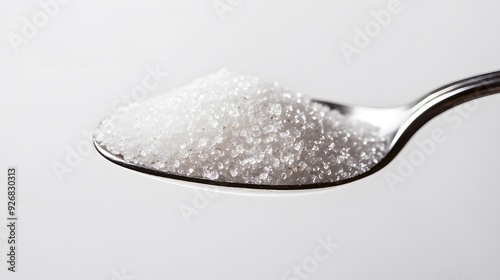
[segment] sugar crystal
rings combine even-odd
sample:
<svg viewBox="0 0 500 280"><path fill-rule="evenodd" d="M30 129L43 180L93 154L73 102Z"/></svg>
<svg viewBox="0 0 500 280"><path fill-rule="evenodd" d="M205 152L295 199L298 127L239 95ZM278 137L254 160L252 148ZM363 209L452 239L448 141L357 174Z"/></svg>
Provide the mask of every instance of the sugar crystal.
<svg viewBox="0 0 500 280"><path fill-rule="evenodd" d="M226 182L278 185L296 185L338 181L366 172L384 156L386 151L386 142L378 133L378 128L366 123L350 120L340 113L276 83L267 83L256 77L221 70L215 73L199 79L188 85L170 92L119 108L113 115L103 121L95 132L95 140L110 152L128 162L144 167L173 174Z"/></svg>

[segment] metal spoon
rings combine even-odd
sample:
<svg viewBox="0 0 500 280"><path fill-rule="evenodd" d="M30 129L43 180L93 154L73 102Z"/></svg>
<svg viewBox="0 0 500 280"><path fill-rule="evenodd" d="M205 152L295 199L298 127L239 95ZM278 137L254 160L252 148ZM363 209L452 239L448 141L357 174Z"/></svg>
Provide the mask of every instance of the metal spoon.
<svg viewBox="0 0 500 280"><path fill-rule="evenodd" d="M189 177L160 171L148 168L128 162L119 156L113 154L94 140L94 144L98 152L107 159L116 164L140 172L165 178L205 184L239 188L277 190L295 190L325 188L344 184L364 178L380 170L393 160L411 138L425 123L449 109L472 100L494 94L500 93L500 71L497 71L460 80L441 87L431 92L419 100L408 105L390 108L378 108L358 106L349 106L323 101L315 101L326 105L333 110L338 110L349 118L361 120L380 128L380 133L388 142L388 148L384 158L366 172L347 179L329 183L322 183L298 185L268 185L239 183L216 181L206 179Z"/></svg>

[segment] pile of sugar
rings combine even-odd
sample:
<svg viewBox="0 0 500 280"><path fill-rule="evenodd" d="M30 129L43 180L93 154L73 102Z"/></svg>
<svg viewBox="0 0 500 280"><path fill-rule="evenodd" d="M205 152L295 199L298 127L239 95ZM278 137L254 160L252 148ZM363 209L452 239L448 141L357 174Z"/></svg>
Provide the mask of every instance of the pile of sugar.
<svg viewBox="0 0 500 280"><path fill-rule="evenodd" d="M297 185L339 181L366 172L384 156L386 141L378 135L378 129L370 124L351 121L338 112L277 84L267 83L256 77L221 70L215 73L197 80L189 85L155 97L120 108L115 114L104 120L96 130L95 139L99 145L130 163L173 174L226 182L277 185Z"/></svg>

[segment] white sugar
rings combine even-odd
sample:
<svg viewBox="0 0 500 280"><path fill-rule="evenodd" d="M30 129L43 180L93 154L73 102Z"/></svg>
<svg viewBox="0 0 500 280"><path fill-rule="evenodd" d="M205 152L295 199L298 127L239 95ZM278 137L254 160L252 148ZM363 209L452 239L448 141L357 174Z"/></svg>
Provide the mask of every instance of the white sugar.
<svg viewBox="0 0 500 280"><path fill-rule="evenodd" d="M378 135L378 129L369 124L357 122L345 118L342 114L277 84L266 83L255 77L221 70L216 73L197 80L187 86L147 100L121 108L113 115L102 122L95 133L95 140L110 152L130 163L173 174L226 182L280 185L293 185L332 182L349 178L367 171L383 157L385 150L385 140Z"/></svg>

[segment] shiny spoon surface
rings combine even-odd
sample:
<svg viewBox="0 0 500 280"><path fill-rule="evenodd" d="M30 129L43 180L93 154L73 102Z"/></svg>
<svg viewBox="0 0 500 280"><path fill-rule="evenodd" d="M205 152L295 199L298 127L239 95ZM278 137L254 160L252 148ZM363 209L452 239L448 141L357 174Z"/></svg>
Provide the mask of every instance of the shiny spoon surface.
<svg viewBox="0 0 500 280"><path fill-rule="evenodd" d="M429 121L438 115L452 108L469 101L494 94L500 93L500 71L497 71L464 79L448 84L430 92L422 98L410 104L398 107L384 108L357 106L351 106L317 100L314 101L324 104L333 110L337 110L347 117L369 123L379 128L380 135L386 139L388 147L383 158L368 171L350 178L333 182L296 185L277 185L242 183L227 182L191 177L169 173L148 168L128 162L121 157L111 153L94 139L94 144L98 152L108 160L123 167L147 174L175 180L227 187L272 190L299 190L324 188L336 186L362 179L379 171L394 159L417 131Z"/></svg>

